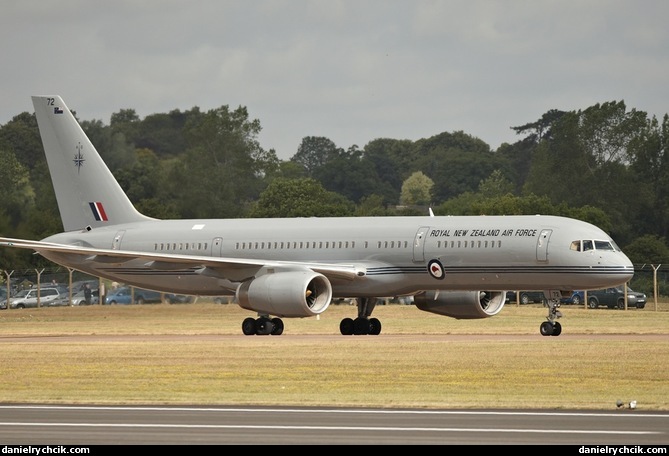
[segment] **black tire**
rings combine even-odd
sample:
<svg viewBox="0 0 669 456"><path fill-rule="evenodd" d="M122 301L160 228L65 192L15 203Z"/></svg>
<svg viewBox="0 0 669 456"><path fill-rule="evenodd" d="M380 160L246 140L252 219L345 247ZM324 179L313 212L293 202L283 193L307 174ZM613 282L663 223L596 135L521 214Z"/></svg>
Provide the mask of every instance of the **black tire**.
<svg viewBox="0 0 669 456"><path fill-rule="evenodd" d="M561 324L558 322L554 322L553 327L553 331L551 335L554 336L559 336L561 333Z"/></svg>
<svg viewBox="0 0 669 456"><path fill-rule="evenodd" d="M25 305L23 304L19 304L15 307L18 309L24 309L25 307Z"/></svg>
<svg viewBox="0 0 669 456"><path fill-rule="evenodd" d="M354 329L354 323L353 319L347 317L347 318L342 319L340 323L340 333L343 335L353 335Z"/></svg>
<svg viewBox="0 0 669 456"><path fill-rule="evenodd" d="M551 336L553 333L554 327L553 323L552 323L548 321L545 321L541 323L540 328L540 332L542 336Z"/></svg>
<svg viewBox="0 0 669 456"><path fill-rule="evenodd" d="M276 317L271 319L271 321L274 326L271 332L271 335L277 335L277 336L282 334L284 329L284 324L283 322L280 318Z"/></svg>
<svg viewBox="0 0 669 456"><path fill-rule="evenodd" d="M359 317L354 320L354 328L353 335L366 335L370 334L370 323L368 319L364 317Z"/></svg>
<svg viewBox="0 0 669 456"><path fill-rule="evenodd" d="M137 304L144 304L145 302L144 298L141 296L137 298L136 301Z"/></svg>
<svg viewBox="0 0 669 456"><path fill-rule="evenodd" d="M597 299L593 297L590 297L588 301L588 306L590 309L594 309L598 308L598 304L599 306Z"/></svg>
<svg viewBox="0 0 669 456"><path fill-rule="evenodd" d="M272 321L268 318L264 317L260 317L256 319L256 335L270 335L274 329L274 325Z"/></svg>
<svg viewBox="0 0 669 456"><path fill-rule="evenodd" d="M520 303L523 304L529 304L530 302L529 296L526 294L521 294L520 299Z"/></svg>
<svg viewBox="0 0 669 456"><path fill-rule="evenodd" d="M581 304L581 300L580 295L576 294L572 297L572 303L575 305L579 305Z"/></svg>
<svg viewBox="0 0 669 456"><path fill-rule="evenodd" d="M624 310L625 308L625 304L624 299L619 299L617 303L617 308L621 310Z"/></svg>
<svg viewBox="0 0 669 456"><path fill-rule="evenodd" d="M376 318L371 318L369 321L370 329L369 334L372 335L379 335L381 332L382 326L380 321Z"/></svg>
<svg viewBox="0 0 669 456"><path fill-rule="evenodd" d="M242 324L242 330L243 334L248 336L257 334L256 333L256 321L253 317L249 317L245 319L244 320Z"/></svg>

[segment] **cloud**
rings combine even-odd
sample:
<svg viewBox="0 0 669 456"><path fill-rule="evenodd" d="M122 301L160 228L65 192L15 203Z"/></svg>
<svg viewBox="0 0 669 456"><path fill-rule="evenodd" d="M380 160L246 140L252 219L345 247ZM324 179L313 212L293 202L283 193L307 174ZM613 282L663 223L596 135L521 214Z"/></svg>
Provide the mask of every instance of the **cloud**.
<svg viewBox="0 0 669 456"><path fill-rule="evenodd" d="M326 136L344 149L382 137L415 140L444 132L461 130L487 142L493 148L519 139L510 127L533 122L550 109L579 110L600 102L624 100L627 106L661 117L667 112L669 66L668 3L658 0L635 2L601 0L523 1L333 0L177 1L110 2L75 0L52 2L25 0L0 6L0 37L3 43L3 105L0 111L0 125L23 111L31 112L30 95L60 94L81 119L109 121L111 114L131 107L141 116L179 109L247 106L250 116L259 119L263 129L259 139L262 147L275 149L282 160L292 157L304 136Z"/></svg>

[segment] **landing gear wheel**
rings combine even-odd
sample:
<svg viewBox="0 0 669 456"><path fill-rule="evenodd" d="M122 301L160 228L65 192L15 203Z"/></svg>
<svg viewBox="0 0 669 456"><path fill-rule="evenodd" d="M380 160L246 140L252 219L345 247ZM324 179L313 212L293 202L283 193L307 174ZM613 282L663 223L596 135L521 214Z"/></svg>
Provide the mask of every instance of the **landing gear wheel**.
<svg viewBox="0 0 669 456"><path fill-rule="evenodd" d="M242 330L243 334L248 336L257 334L256 333L256 320L253 318L249 317L245 319L244 320L242 324Z"/></svg>
<svg viewBox="0 0 669 456"><path fill-rule="evenodd" d="M561 326L556 320L562 317L562 313L558 310L560 306L560 299L547 299L548 312L547 321L542 322L540 326L540 332L542 336L558 336L561 332ZM545 291L545 296L549 296L551 294L549 291Z"/></svg>
<svg viewBox="0 0 669 456"><path fill-rule="evenodd" d="M370 322L367 318L359 317L354 320L354 335L365 335L370 334Z"/></svg>
<svg viewBox="0 0 669 456"><path fill-rule="evenodd" d="M541 323L540 328L540 332L542 336L549 336L553 335L554 329L554 323L553 323L549 321L546 321Z"/></svg>
<svg viewBox="0 0 669 456"><path fill-rule="evenodd" d="M353 335L354 329L354 322L352 318L346 318L342 319L340 323L340 331L342 335Z"/></svg>
<svg viewBox="0 0 669 456"><path fill-rule="evenodd" d="M369 321L369 334L372 335L380 335L382 326L380 321L376 318L371 318Z"/></svg>
<svg viewBox="0 0 669 456"><path fill-rule="evenodd" d="M270 335L274 329L274 324L269 318L265 317L260 317L256 319L256 335Z"/></svg>
<svg viewBox="0 0 669 456"><path fill-rule="evenodd" d="M271 319L271 321L274 326L273 330L271 331L271 335L280 335L282 334L284 329L284 324L283 322L280 318L276 317Z"/></svg>

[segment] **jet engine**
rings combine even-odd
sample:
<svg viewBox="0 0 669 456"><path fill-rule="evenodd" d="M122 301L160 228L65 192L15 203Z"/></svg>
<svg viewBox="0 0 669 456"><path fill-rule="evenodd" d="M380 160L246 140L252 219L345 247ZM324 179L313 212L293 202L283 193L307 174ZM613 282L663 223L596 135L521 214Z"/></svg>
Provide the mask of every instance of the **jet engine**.
<svg viewBox="0 0 669 456"><path fill-rule="evenodd" d="M424 311L447 316L458 319L478 319L487 318L495 315L500 312L504 305L506 297L506 291L500 291L490 292L484 291L427 291L414 296L414 302L417 308Z"/></svg>
<svg viewBox="0 0 669 456"><path fill-rule="evenodd" d="M332 286L326 277L310 270L302 271L283 271L267 273L242 283L236 291L238 303L242 308L264 314L282 317L308 317L317 315L326 310L332 300Z"/></svg>

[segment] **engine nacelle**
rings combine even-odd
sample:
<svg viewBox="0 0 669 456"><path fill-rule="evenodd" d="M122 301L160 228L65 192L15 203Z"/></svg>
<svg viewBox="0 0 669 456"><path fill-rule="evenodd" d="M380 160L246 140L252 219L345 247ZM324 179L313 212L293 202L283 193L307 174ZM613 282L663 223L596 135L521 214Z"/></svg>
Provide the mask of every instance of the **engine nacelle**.
<svg viewBox="0 0 669 456"><path fill-rule="evenodd" d="M478 319L487 318L495 315L500 312L505 303L506 295L506 291L485 292L487 291L427 291L414 296L414 302L417 308L424 311L447 316L458 319Z"/></svg>
<svg viewBox="0 0 669 456"><path fill-rule="evenodd" d="M239 286L236 293L238 302L242 308L260 313L282 317L308 317L317 315L326 310L332 300L332 286L326 277L322 275L309 270L304 271L282 271L267 273L243 283Z"/></svg>

